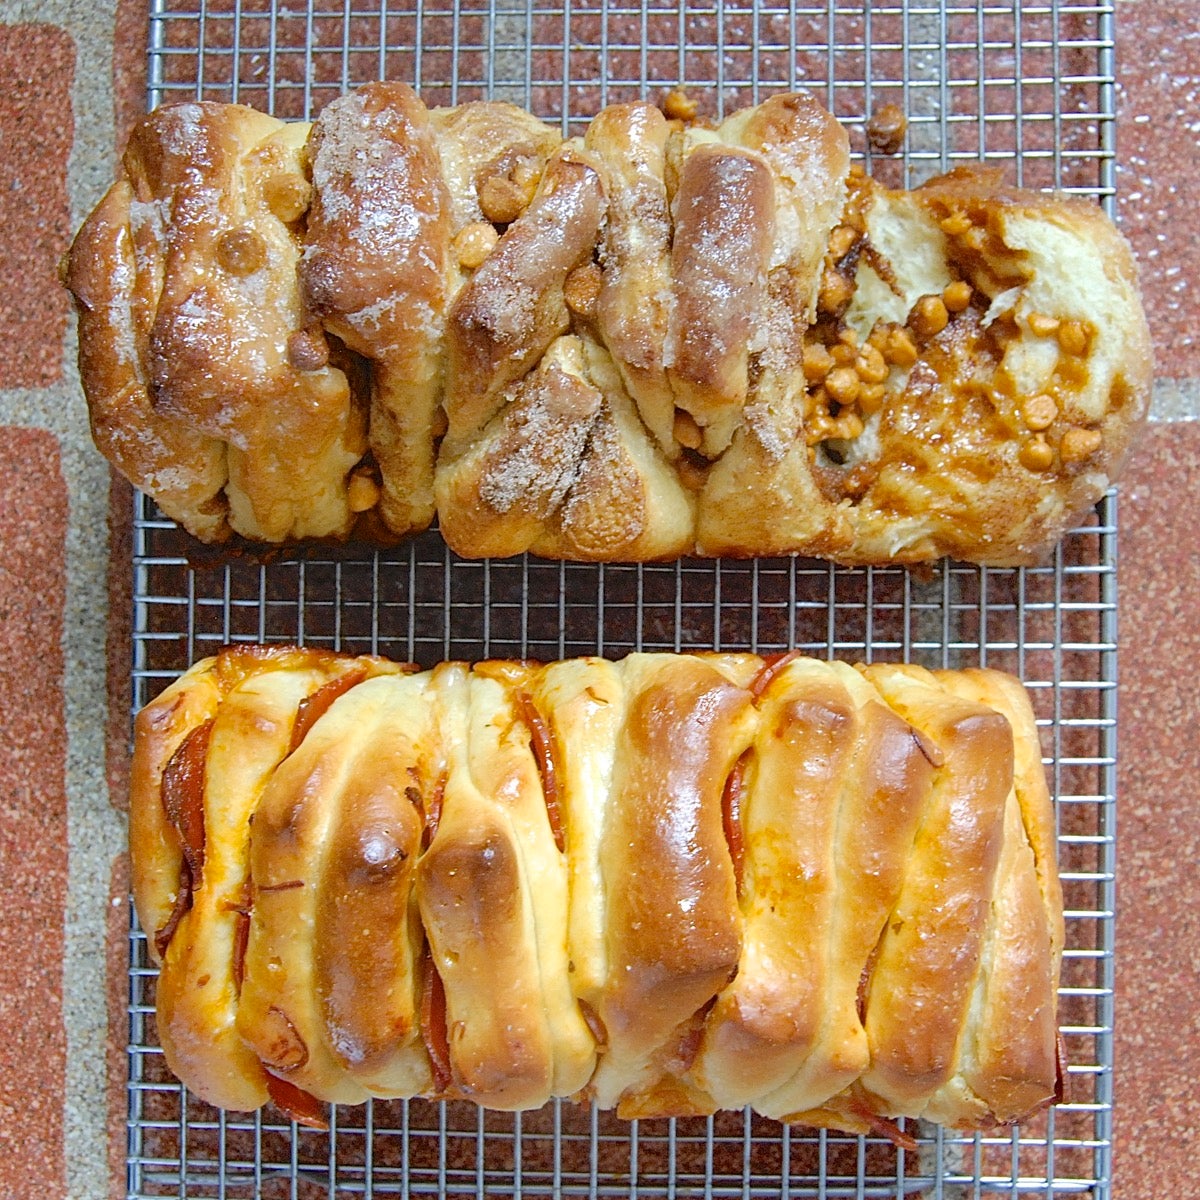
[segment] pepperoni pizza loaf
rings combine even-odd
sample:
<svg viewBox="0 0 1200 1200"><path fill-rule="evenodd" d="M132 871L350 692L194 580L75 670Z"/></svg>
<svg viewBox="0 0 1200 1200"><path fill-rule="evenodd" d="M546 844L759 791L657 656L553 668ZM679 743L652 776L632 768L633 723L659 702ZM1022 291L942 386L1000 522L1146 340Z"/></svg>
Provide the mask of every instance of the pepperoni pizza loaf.
<svg viewBox="0 0 1200 1200"><path fill-rule="evenodd" d="M137 716L130 828L135 903L158 964L157 1027L170 1067L202 1098L232 1109L254 1109L271 1097L300 1120L320 1121L320 1102L355 1103L372 1096L465 1098L499 1110L535 1108L555 1096L595 1101L627 1118L704 1113L746 1105L771 1118L853 1131L896 1131L896 1117L921 1117L968 1129L1015 1121L1053 1101L1060 1080L1055 1003L1064 932L1052 813L1030 701L1016 679L989 670L942 671L736 654L635 654L621 661L446 663L430 671L297 648L236 647L197 664Z"/></svg>

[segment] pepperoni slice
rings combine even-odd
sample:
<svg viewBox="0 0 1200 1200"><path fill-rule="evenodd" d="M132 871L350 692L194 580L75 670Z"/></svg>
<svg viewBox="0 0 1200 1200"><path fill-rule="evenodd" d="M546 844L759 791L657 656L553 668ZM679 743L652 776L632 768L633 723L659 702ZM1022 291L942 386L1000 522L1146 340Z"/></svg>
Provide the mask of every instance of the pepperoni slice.
<svg viewBox="0 0 1200 1200"><path fill-rule="evenodd" d="M231 968L236 990L240 994L244 976L245 957L248 946L251 913L253 908L252 885L246 882L242 889L240 898L236 901L227 899L220 904L223 911L235 913L233 948Z"/></svg>
<svg viewBox="0 0 1200 1200"><path fill-rule="evenodd" d="M803 656L803 651L798 648L784 653L763 658L764 665L749 685L749 690L756 701L759 699L778 675L791 663Z"/></svg>
<svg viewBox="0 0 1200 1200"><path fill-rule="evenodd" d="M367 672L366 667L358 666L323 685L300 703L293 727L289 750L289 754L297 749L312 727L337 699L366 678Z"/></svg>
<svg viewBox="0 0 1200 1200"><path fill-rule="evenodd" d="M743 813L746 790L746 775L752 750L747 749L736 762L726 781L722 797L722 817L725 837L733 864L738 895L742 894L745 853Z"/></svg>
<svg viewBox="0 0 1200 1200"><path fill-rule="evenodd" d="M164 956L180 920L190 908L195 890L199 887L203 868L205 843L204 818L204 797L207 756L213 721L209 720L193 729L184 739L169 760L163 772L161 795L164 813L179 839L183 856L174 906L166 921L154 935L155 946L160 957Z"/></svg>
<svg viewBox="0 0 1200 1200"><path fill-rule="evenodd" d="M537 761L548 818L557 848L562 853L565 849L565 838L560 807L556 749L552 732L527 691L521 690L516 693L515 701L519 716L530 732L532 749Z"/></svg>
<svg viewBox="0 0 1200 1200"><path fill-rule="evenodd" d="M590 1031L598 1047L606 1047L608 1043L607 1029L598 1013L587 1001L580 999L577 1003L582 1016Z"/></svg>
<svg viewBox="0 0 1200 1200"><path fill-rule="evenodd" d="M422 833L422 851L427 850L435 837L439 826L443 803L446 782L446 778L443 774L436 782L428 804L424 811L424 827Z"/></svg>
<svg viewBox="0 0 1200 1200"><path fill-rule="evenodd" d="M199 886L203 867L205 838L204 825L204 797L207 756L213 721L209 720L191 731L172 755L163 773L162 802L167 818L179 837L186 865L189 871L193 890Z"/></svg>
<svg viewBox="0 0 1200 1200"><path fill-rule="evenodd" d="M916 1152L919 1148L917 1141L893 1121L873 1112L860 1099L852 1098L848 1104L849 1110L868 1124L872 1132L885 1138L898 1148L910 1152Z"/></svg>
<svg viewBox="0 0 1200 1200"><path fill-rule="evenodd" d="M324 1105L309 1093L286 1080L268 1071L267 1076L268 1093L271 1099L284 1114L297 1123L317 1130L328 1131L329 1125Z"/></svg>
<svg viewBox="0 0 1200 1200"><path fill-rule="evenodd" d="M431 1061L434 1091L437 1096L444 1095L448 1090L452 1081L444 985L433 961L431 951L427 945L423 960L421 1007L420 1019L422 1038Z"/></svg>

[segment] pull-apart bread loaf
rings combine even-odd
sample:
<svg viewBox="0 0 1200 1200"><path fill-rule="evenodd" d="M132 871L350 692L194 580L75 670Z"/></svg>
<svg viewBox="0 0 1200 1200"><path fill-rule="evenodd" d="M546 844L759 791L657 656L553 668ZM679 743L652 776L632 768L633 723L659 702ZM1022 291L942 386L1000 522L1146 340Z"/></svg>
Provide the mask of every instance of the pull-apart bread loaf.
<svg viewBox="0 0 1200 1200"><path fill-rule="evenodd" d="M310 539L396 539L438 521L448 543L462 555L617 560L800 553L852 563L922 562L946 555L1004 566L1038 561L1115 479L1148 406L1149 344L1129 249L1093 204L1006 187L991 170L959 170L910 192L890 191L850 168L847 134L806 94L777 95L710 128L680 124L647 103L608 106L573 140L506 103L480 102L430 111L406 85L377 82L335 100L312 124L286 124L240 106L205 103L161 107L134 130L119 178L80 230L65 268L79 310L81 371L97 444L116 467L198 538L292 545Z"/></svg>
<svg viewBox="0 0 1200 1200"><path fill-rule="evenodd" d="M968 1129L1015 1121L1054 1101L1060 1081L1055 1004L1064 931L1052 812L1030 700L1016 679L990 671L934 672L896 664L859 667L788 656L636 654L620 661L446 663L430 671L301 649L237 647L199 663L138 714L130 827L134 895L159 973L157 1029L171 1069L207 1101L250 1110L272 1098L301 1120L320 1121L319 1102L420 1095L515 1111L558 1097L592 1100L629 1118L706 1113L746 1105L781 1120L902 1137L893 1120L917 1116Z"/></svg>

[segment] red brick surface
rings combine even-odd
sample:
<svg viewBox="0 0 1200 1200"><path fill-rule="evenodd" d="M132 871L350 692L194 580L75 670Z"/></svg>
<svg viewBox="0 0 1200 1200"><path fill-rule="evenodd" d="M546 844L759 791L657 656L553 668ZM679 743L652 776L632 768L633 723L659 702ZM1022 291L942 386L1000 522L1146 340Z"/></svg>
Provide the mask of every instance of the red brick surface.
<svg viewBox="0 0 1200 1200"><path fill-rule="evenodd" d="M0 427L0 513L5 514L0 544L0 710L4 715L4 736L0 743L0 878L3 882L3 918L0 922L0 1138L0 1195L45 1200L65 1195L65 1172L62 1142L65 1054L62 996L64 918L67 876L67 822L64 772L66 745L63 699L62 612L65 590L65 542L67 499L56 438L45 431Z"/></svg>
<svg viewBox="0 0 1200 1200"><path fill-rule="evenodd" d="M61 350L68 309L67 297L57 280L57 263L69 244L70 222L66 178L73 133L71 91L75 66L75 46L67 32L51 25L0 25L0 190L0 270L5 282L0 294L0 387L35 387L50 384L61 376Z"/></svg>
<svg viewBox="0 0 1200 1200"><path fill-rule="evenodd" d="M1200 8L1194 0L1122 0L1117 11L1119 80L1121 84L1118 133L1118 196L1122 225L1137 254L1143 273L1142 283L1155 342L1159 375L1177 379L1200 374L1200 346L1196 334L1196 315L1200 300L1200 248L1194 202L1197 166L1200 161L1200 123L1196 120L1200 98Z"/></svg>
<svg viewBox="0 0 1200 1200"><path fill-rule="evenodd" d="M1115 1027L1115 1195L1124 1200L1150 1200L1198 1195L1195 1143L1196 1097L1190 1064L1200 1046L1200 894L1195 866L1200 859L1200 811L1195 794L1200 771L1196 681L1200 666L1200 539L1180 525L1179 504L1200 474L1200 421L1153 426L1123 487L1121 509L1121 662L1118 836L1117 1003Z"/></svg>
<svg viewBox="0 0 1200 1200"><path fill-rule="evenodd" d="M147 63L146 58L146 47L148 43L149 7L148 0L118 0L114 33L113 88L115 114L116 148L123 147L134 123L146 110Z"/></svg>

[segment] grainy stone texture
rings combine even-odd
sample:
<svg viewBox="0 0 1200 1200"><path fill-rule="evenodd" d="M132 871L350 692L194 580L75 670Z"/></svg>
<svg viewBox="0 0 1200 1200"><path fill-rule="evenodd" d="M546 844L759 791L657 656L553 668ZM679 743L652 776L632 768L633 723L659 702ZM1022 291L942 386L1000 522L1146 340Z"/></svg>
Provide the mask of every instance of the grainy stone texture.
<svg viewBox="0 0 1200 1200"><path fill-rule="evenodd" d="M62 368L61 345L68 313L68 300L57 279L57 265L71 234L66 174L73 130L71 92L75 55L72 40L65 30L48 24L0 25L0 148L0 188L4 218L0 225L0 271L6 283L0 293L0 387L43 386L59 378Z"/></svg>
<svg viewBox="0 0 1200 1200"><path fill-rule="evenodd" d="M113 857L124 839L122 821L106 798L104 736L108 545L108 470L91 445L85 408L80 399L66 298L54 281L54 262L74 225L111 182L113 161L112 66L113 0L0 0L0 28L12 53L1 77L6 81L31 73L37 80L42 131L20 147L3 141L4 155L36 160L29 178L54 169L63 173L56 192L44 191L39 200L39 218L61 222L60 244L50 253L32 237L19 245L6 271L2 303L27 286L46 288L47 303L23 334L28 346L6 337L0 345L0 426L22 426L57 445L64 496L65 527L47 529L41 555L65 561L64 584L59 594L42 596L43 618L23 665L32 673L57 660L61 698L58 713L66 735L58 779L65 792L65 827L56 834L66 855L65 899L56 922L58 1011L47 1016L34 1007L25 1009L35 1027L49 1019L57 1037L65 1042L65 1080L56 1084L53 1063L47 1060L45 1097L57 1094L57 1131L53 1143L27 1150L20 1187L33 1187L36 1195L65 1193L73 1200L95 1200L108 1194L106 1096L105 915ZM20 220L22 192L0 188L0 229ZM46 1147L55 1154L58 1173L42 1181L32 1163ZM13 367L53 364L34 379ZM25 1141L24 1127L5 1121L5 1132ZM0 1178L0 1194L12 1195L19 1182ZM0 543L9 536L8 515L0 513Z"/></svg>
<svg viewBox="0 0 1200 1200"><path fill-rule="evenodd" d="M4 885L0 926L0 1148L0 1194L10 1197L51 1198L66 1195L63 1138L66 1044L63 1022L63 933L68 863L62 639L67 501L56 438L43 430L0 427L0 666L0 710L4 715L4 737L0 744L0 877Z"/></svg>
<svg viewBox="0 0 1200 1200"><path fill-rule="evenodd" d="M1200 668L1200 540L1180 516L1181 500L1200 478L1200 421L1153 426L1122 491L1120 548L1122 577L1118 867L1115 1194L1126 1200L1195 1195L1196 1090L1187 1066L1200 1048L1200 896L1195 868L1200 856L1200 810L1194 798L1200 771L1196 681Z"/></svg>
<svg viewBox="0 0 1200 1200"><path fill-rule="evenodd" d="M1200 300L1200 239L1196 235L1195 205L1196 164L1200 159L1200 124L1196 123L1200 93L1200 14L1193 0L1122 0L1117 7L1119 94L1118 159L1118 201L1123 229L1131 241L1140 262L1160 376L1179 379L1200 375L1200 345L1196 331L1196 315Z"/></svg>

